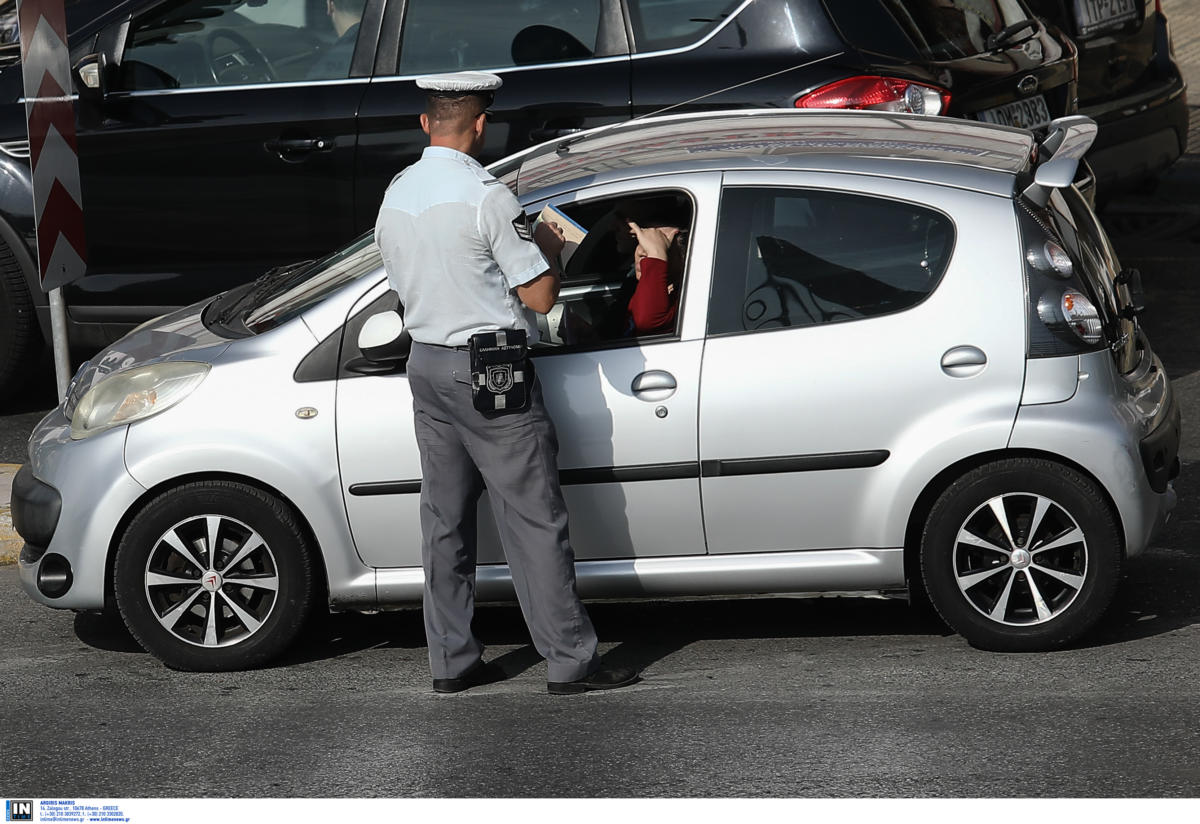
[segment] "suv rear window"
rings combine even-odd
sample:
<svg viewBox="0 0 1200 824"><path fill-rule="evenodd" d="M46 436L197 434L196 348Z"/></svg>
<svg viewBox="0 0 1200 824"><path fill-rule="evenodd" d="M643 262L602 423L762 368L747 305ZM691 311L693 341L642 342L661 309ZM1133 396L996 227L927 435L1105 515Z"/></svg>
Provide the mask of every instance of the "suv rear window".
<svg viewBox="0 0 1200 824"><path fill-rule="evenodd" d="M929 61L946 61L987 53L987 37L1031 16L1019 0L825 0L826 9L846 40L862 50L899 58Z"/></svg>

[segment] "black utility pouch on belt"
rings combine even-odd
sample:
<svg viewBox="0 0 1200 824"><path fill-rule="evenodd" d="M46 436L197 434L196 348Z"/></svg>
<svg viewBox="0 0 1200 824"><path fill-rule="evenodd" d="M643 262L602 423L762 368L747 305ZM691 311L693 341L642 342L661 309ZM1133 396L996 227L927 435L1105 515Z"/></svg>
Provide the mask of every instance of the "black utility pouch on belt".
<svg viewBox="0 0 1200 824"><path fill-rule="evenodd" d="M527 336L523 330L501 330L493 332L483 332L472 335L469 340L473 404L480 412L501 414L521 411L528 408L530 400L529 392L532 379L532 370L527 357Z"/></svg>

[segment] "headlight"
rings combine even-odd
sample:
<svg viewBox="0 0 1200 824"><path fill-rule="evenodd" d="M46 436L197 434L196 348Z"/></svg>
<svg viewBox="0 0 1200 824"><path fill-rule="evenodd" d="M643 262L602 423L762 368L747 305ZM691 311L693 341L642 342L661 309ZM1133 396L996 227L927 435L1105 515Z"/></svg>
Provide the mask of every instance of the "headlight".
<svg viewBox="0 0 1200 824"><path fill-rule="evenodd" d="M190 362L163 362L121 371L104 379L85 393L77 405L71 419L71 438L82 439L107 429L137 421L159 413L182 401L200 384L211 368L209 364Z"/></svg>

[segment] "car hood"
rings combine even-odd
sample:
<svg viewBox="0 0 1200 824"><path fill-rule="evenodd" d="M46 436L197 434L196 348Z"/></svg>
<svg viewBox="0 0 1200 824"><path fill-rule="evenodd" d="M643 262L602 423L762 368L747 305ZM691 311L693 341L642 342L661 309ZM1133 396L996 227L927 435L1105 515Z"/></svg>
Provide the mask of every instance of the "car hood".
<svg viewBox="0 0 1200 824"><path fill-rule="evenodd" d="M208 330L202 322L201 313L207 300L145 323L111 345L82 366L73 379L67 393L67 408L71 410L85 392L112 374L147 364L168 361L187 361L211 363L227 349L233 342Z"/></svg>

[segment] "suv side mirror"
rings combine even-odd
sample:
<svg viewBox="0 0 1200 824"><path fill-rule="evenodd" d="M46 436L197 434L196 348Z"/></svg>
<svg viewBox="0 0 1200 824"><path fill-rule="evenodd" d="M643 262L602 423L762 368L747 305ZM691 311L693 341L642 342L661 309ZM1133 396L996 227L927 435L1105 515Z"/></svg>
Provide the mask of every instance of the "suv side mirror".
<svg viewBox="0 0 1200 824"><path fill-rule="evenodd" d="M73 68L73 74L77 90L81 98L92 100L99 100L104 98L104 91L102 84L101 58L99 54L89 54L81 59Z"/></svg>
<svg viewBox="0 0 1200 824"><path fill-rule="evenodd" d="M112 84L112 77L115 67L108 59L104 52L100 52L86 55L77 62L73 68L73 76L77 90L81 99L93 102L100 102L106 99Z"/></svg>
<svg viewBox="0 0 1200 824"><path fill-rule="evenodd" d="M369 317L359 332L357 344L365 359L373 364L395 366L407 358L411 347L411 339L406 330L401 316L396 311L386 311Z"/></svg>

